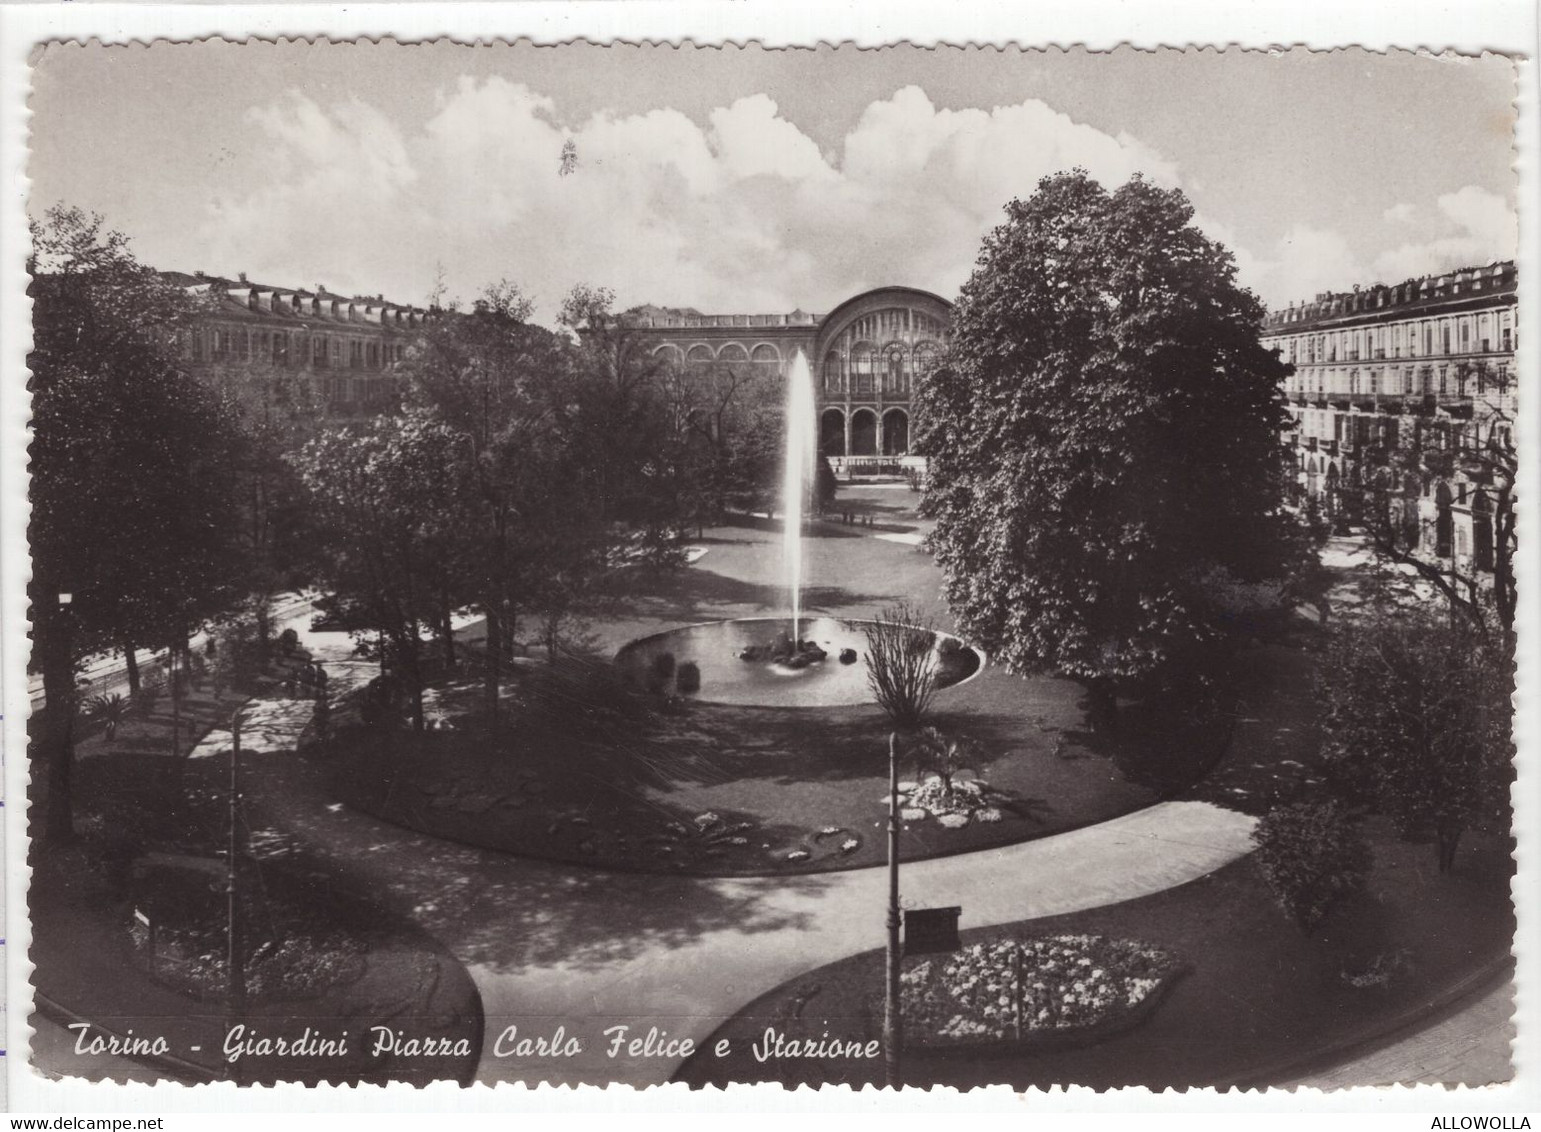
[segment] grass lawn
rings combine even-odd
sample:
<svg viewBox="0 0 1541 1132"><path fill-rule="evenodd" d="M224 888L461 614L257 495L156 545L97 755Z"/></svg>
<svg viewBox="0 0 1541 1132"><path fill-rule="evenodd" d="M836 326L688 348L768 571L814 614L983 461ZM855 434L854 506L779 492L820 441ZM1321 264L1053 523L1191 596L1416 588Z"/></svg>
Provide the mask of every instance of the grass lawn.
<svg viewBox="0 0 1541 1132"><path fill-rule="evenodd" d="M608 736L576 735L568 725L529 711L503 733L364 731L340 735L332 749L338 761L333 789L349 804L423 832L526 855L628 869L731 875L867 866L882 862L888 774L885 717L875 708L759 709L700 704L632 721ZM1001 676L995 693L1010 692L1014 710L985 714L947 707L935 720L945 731L974 738L983 753L969 772L1002 794L1001 820L946 830L930 817L906 823L907 852L918 858L998 846L1105 820L1155 801L1156 792L1126 779L1114 761L1063 737L1080 718L1073 689L1059 681L1024 682ZM900 775L915 778L914 765L905 760Z"/></svg>

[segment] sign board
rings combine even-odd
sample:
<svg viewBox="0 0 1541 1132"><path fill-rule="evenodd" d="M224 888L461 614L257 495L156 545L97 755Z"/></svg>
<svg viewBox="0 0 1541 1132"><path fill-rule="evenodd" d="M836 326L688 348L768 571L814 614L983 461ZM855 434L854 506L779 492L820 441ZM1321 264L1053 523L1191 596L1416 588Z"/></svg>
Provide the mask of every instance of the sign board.
<svg viewBox="0 0 1541 1132"><path fill-rule="evenodd" d="M961 945L958 933L958 925L962 906L936 908L905 910L903 914L904 935L903 950L904 955L951 952L957 950Z"/></svg>

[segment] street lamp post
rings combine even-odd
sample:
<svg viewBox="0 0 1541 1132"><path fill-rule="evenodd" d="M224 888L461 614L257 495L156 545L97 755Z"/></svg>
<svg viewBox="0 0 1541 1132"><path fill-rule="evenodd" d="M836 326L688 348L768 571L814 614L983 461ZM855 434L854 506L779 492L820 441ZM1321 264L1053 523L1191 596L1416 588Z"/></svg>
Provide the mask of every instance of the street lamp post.
<svg viewBox="0 0 1541 1132"><path fill-rule="evenodd" d="M899 900L899 828L897 734L891 731L889 745L889 772L888 856L889 894L886 920L887 932L885 1007L883 1029L887 1086L897 1089L900 1085L900 1061L902 1037L902 1020L900 1008L900 934L901 916Z"/></svg>
<svg viewBox="0 0 1541 1132"><path fill-rule="evenodd" d="M232 717L232 741L230 770L227 857L227 1034L243 1021L246 1010L246 992L240 926L240 871L241 841L239 831L241 714L238 708ZM239 1082L239 1058L231 1063L232 1077Z"/></svg>

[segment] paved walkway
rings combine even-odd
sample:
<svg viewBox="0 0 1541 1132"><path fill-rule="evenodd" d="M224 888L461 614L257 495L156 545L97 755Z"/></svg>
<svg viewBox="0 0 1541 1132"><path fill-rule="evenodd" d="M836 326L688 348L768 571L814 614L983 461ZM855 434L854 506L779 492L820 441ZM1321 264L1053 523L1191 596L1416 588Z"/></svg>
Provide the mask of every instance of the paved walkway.
<svg viewBox="0 0 1541 1132"><path fill-rule="evenodd" d="M616 879L633 901L654 896L666 906L674 902L689 919L692 904L745 909L742 921L721 921L675 943L628 949L597 965L587 953L510 971L502 962L472 963L468 968L482 995L488 1037L479 1080L542 1079L558 1084L612 1080L640 1085L666 1080L684 1059L610 1059L599 1041L587 1040L582 1055L558 1060L498 1058L496 1039L511 1024L524 1034L549 1034L559 1023L589 1039L611 1026L626 1024L637 1037L654 1027L699 1043L747 1003L813 967L884 945L887 870L878 868L794 878L698 879L635 876ZM979 853L912 863L900 871L905 906L963 905L963 929L1072 912L1151 894L1205 876L1247 852L1253 819L1203 803L1168 803L1084 830ZM555 900L544 911L553 932L570 912ZM585 882L573 894L582 901L600 895ZM524 862L523 868L561 873L561 868ZM457 941L440 936L453 952Z"/></svg>

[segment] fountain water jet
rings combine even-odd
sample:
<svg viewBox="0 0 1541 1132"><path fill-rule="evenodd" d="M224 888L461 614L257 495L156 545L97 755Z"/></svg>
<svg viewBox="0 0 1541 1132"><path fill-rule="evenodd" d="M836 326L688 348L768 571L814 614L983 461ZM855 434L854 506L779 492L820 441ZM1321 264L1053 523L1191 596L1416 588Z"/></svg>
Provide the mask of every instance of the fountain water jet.
<svg viewBox="0 0 1541 1132"><path fill-rule="evenodd" d="M784 533L783 542L783 564L789 598L793 652L800 648L802 569L803 565L802 537L805 505L815 468L815 439L816 421L812 373L805 354L799 348L789 367L785 424L786 439L783 484Z"/></svg>
<svg viewBox="0 0 1541 1132"><path fill-rule="evenodd" d="M822 707L873 703L865 668L857 662L866 643L863 621L803 616L803 521L816 467L817 414L811 369L807 357L799 349L788 368L785 425L786 434L782 505L785 522L782 545L783 573L788 594L790 622L780 617L742 618L670 630L630 642L617 653L617 663L635 685L655 693L684 695L708 703L787 707ZM977 652L944 633L933 633L937 689L943 689L970 679L984 662ZM676 674L688 664L695 670L688 688L679 683Z"/></svg>

